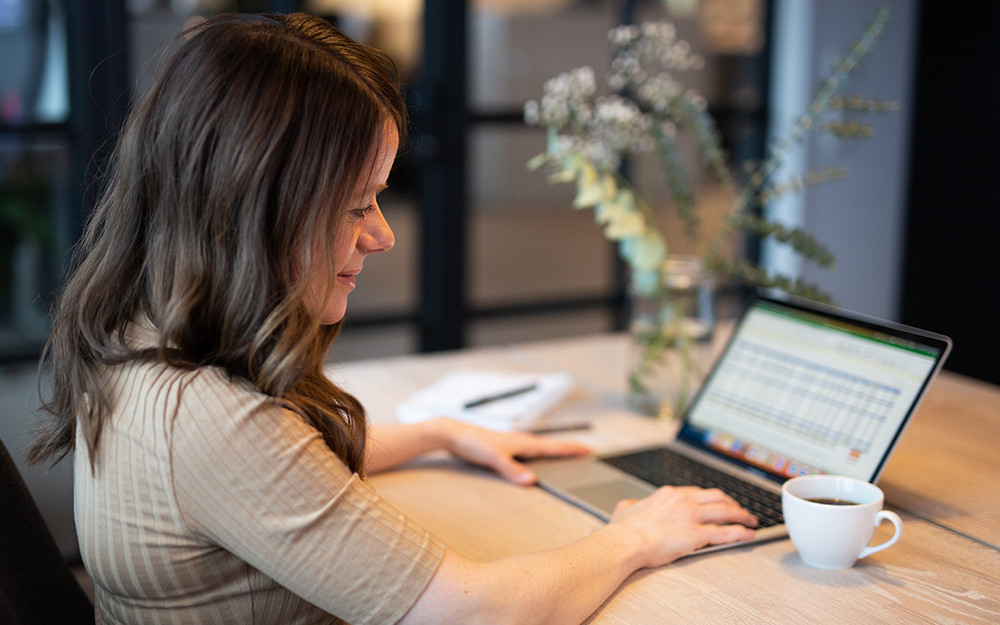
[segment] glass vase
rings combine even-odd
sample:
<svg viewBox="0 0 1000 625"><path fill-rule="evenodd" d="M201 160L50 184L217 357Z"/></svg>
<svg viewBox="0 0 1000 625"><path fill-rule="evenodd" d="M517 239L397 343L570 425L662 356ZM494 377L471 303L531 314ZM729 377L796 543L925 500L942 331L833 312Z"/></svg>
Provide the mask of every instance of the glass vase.
<svg viewBox="0 0 1000 625"><path fill-rule="evenodd" d="M634 289L630 296L630 328L632 359L629 381L628 402L631 408L645 415L666 419L677 418L688 405L698 382L692 357L692 348L695 343L711 341L715 328L715 284L698 257L672 256L665 262L662 283L654 293L638 294Z"/></svg>

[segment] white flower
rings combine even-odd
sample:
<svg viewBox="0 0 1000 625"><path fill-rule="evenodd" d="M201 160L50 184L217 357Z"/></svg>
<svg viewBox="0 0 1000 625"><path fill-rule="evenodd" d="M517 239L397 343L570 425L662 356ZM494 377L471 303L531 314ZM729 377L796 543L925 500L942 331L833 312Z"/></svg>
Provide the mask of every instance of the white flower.
<svg viewBox="0 0 1000 625"><path fill-rule="evenodd" d="M685 94L685 98L689 100L696 109L703 111L707 109L707 100L699 93L693 90L688 90Z"/></svg>
<svg viewBox="0 0 1000 625"><path fill-rule="evenodd" d="M539 106L537 101L531 100L526 102L524 108L524 120L527 125L538 125L540 121L539 116Z"/></svg>
<svg viewBox="0 0 1000 625"><path fill-rule="evenodd" d="M528 162L533 169L547 162L555 167L549 179L555 182L576 182L575 208L593 208L596 221L603 227L604 237L619 242L620 254L630 266L638 288L656 289L667 251L665 241L654 225L646 207L641 208L633 191L627 184L617 185L618 170L625 156L648 153L656 149L657 136L675 137L678 124L686 127L688 116L684 106L674 113L683 98L699 106L704 106L704 98L692 91L686 91L674 74L701 66L703 61L685 41L678 39L674 26L667 22L653 22L640 25L626 25L611 29L607 35L615 54L605 83L610 93L600 95L592 67L583 66L561 74L545 82L542 97L525 105L524 112L526 123L548 126L550 135L545 154Z"/></svg>
<svg viewBox="0 0 1000 625"><path fill-rule="evenodd" d="M661 114L668 114L672 100L682 93L683 87L668 73L662 72L641 85L635 95L642 101L650 105L653 110Z"/></svg>
<svg viewBox="0 0 1000 625"><path fill-rule="evenodd" d="M609 40L614 46L619 47L627 46L639 36L639 28L634 25L621 25L610 30L608 36Z"/></svg>
<svg viewBox="0 0 1000 625"><path fill-rule="evenodd" d="M597 99L592 121L589 126L593 137L605 145L613 152L624 152L636 150L640 143L641 138L648 135L649 125L649 120L634 102L617 96L611 96Z"/></svg>

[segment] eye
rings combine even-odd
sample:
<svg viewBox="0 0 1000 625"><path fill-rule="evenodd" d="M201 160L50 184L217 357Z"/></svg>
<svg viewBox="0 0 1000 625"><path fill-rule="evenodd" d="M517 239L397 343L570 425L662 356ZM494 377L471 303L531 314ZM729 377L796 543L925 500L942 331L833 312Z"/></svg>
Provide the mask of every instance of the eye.
<svg viewBox="0 0 1000 625"><path fill-rule="evenodd" d="M369 215L373 213L376 209L376 204L371 204L362 208L356 209L350 211L351 215L360 220Z"/></svg>

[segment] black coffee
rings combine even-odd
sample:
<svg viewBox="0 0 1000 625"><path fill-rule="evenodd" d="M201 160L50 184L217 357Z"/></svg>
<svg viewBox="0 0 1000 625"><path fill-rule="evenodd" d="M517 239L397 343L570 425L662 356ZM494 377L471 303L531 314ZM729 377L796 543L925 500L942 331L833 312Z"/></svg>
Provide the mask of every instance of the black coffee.
<svg viewBox="0 0 1000 625"><path fill-rule="evenodd" d="M858 505L858 503L853 501L837 498L810 498L806 500L815 503L830 505L845 506L854 505Z"/></svg>

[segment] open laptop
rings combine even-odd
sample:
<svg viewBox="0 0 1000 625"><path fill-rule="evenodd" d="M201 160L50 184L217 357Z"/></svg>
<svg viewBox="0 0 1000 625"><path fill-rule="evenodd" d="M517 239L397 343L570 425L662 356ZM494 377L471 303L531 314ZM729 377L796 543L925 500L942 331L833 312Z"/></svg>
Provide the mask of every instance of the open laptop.
<svg viewBox="0 0 1000 625"><path fill-rule="evenodd" d="M726 347L686 411L677 438L669 444L596 458L545 460L531 463L541 487L607 521L616 503L623 498L643 497L662 485L693 485L721 488L759 517L761 524L752 543L787 536L780 511L781 483L799 474L824 473L845 475L876 482L912 413L950 351L951 341L947 337L807 302L760 296L743 312ZM734 543L706 548L695 553L748 544Z"/></svg>

